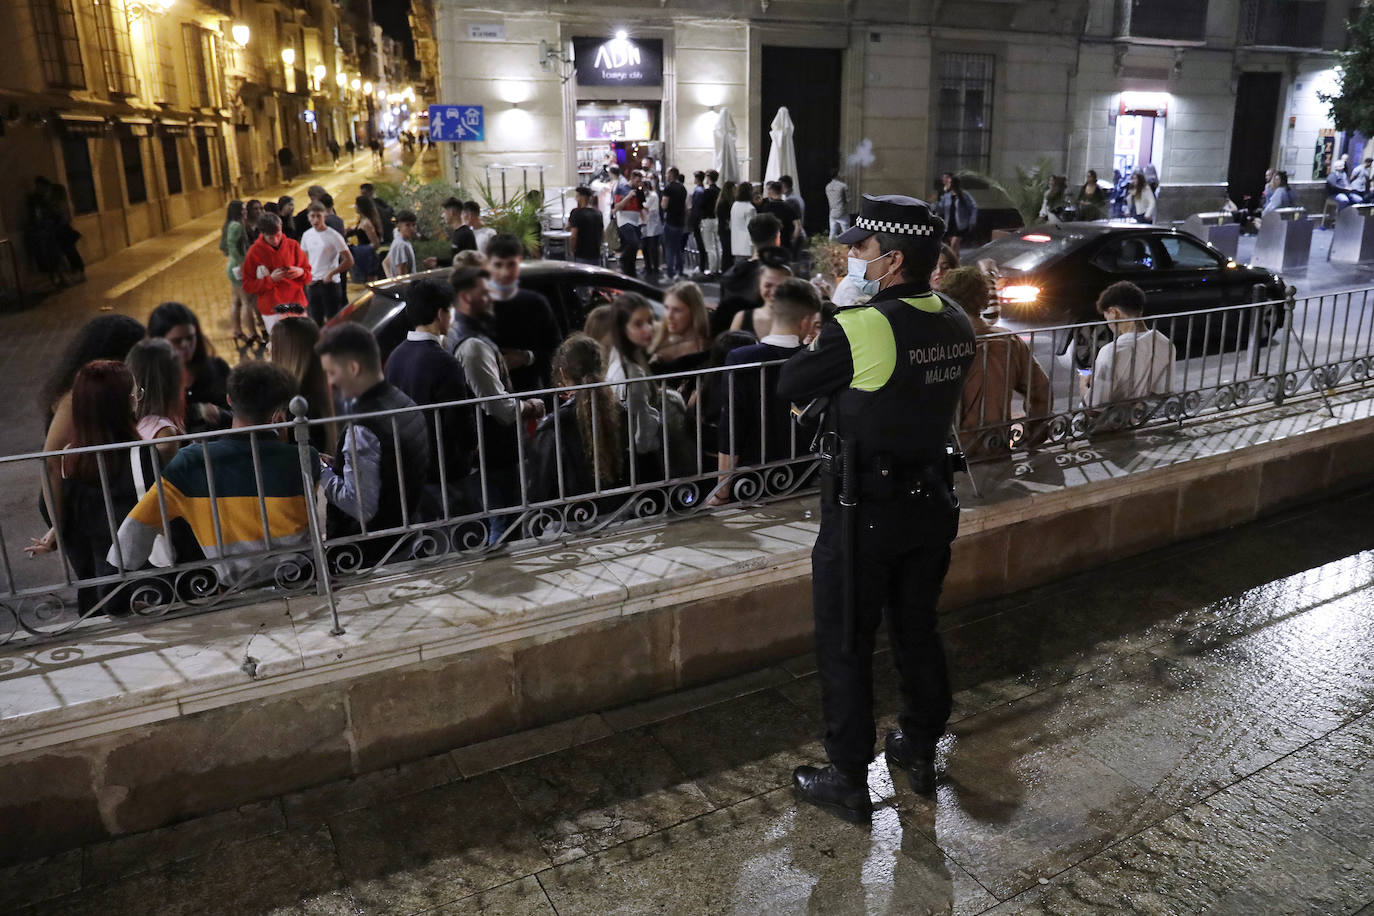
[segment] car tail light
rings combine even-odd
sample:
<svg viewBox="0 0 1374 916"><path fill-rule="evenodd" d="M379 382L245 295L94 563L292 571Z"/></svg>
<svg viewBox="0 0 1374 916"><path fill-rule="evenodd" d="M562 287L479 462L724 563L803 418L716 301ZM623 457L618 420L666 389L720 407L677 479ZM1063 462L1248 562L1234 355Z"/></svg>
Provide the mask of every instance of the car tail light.
<svg viewBox="0 0 1374 916"><path fill-rule="evenodd" d="M1039 298L1041 291L1038 286L1027 284L1017 284L1000 287L997 291L997 299L1003 303L1025 305L1035 303Z"/></svg>

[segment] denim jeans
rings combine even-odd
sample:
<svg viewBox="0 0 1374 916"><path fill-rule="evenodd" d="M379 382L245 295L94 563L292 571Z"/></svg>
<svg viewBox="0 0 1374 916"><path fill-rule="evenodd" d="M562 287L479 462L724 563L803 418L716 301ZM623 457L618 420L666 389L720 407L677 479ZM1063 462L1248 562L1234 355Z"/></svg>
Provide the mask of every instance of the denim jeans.
<svg viewBox="0 0 1374 916"><path fill-rule="evenodd" d="M668 278L674 278L680 276L683 271L683 255L686 238L684 227L665 224L663 237L664 253L664 267Z"/></svg>
<svg viewBox="0 0 1374 916"><path fill-rule="evenodd" d="M622 273L631 276L635 276L637 272L636 264L642 237L642 228L637 225L622 225L617 226L619 239L621 244L620 263Z"/></svg>

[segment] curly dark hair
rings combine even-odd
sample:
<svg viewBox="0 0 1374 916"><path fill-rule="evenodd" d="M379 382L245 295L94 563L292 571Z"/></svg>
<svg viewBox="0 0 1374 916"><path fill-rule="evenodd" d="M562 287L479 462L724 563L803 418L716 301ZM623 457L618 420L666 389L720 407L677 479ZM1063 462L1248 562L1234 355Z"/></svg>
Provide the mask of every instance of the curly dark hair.
<svg viewBox="0 0 1374 916"><path fill-rule="evenodd" d="M86 365L97 360L112 360L123 362L134 345L145 336L145 327L135 319L128 316L111 314L94 318L81 328L69 343L56 368L45 385L40 396L40 406L47 415L51 416L56 402L70 391L78 372Z"/></svg>

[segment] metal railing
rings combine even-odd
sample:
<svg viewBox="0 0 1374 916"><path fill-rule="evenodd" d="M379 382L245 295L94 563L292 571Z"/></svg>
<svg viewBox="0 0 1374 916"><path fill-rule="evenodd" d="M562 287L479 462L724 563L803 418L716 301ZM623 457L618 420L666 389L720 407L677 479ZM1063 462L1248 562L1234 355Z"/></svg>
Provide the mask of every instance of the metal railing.
<svg viewBox="0 0 1374 916"><path fill-rule="evenodd" d="M504 426L494 417L515 398L497 396L341 418L307 418L303 398L291 403L295 420L246 429L0 458L0 464L30 470L47 507L59 500L56 558L23 559L20 532L36 528L33 518L0 520L0 644L32 644L105 622L167 617L278 595L317 593L329 601L335 632L343 632L332 590L378 573L475 559L514 545L537 545L596 534L615 527L690 516L720 504L761 502L808 492L817 480L811 430L797 428L787 407L769 395L781 362L707 369L519 394L559 406L532 431L524 420ZM1147 318L1142 328L1080 323L1017 333L1000 331L981 337L966 384L976 392L961 410L961 445L975 457L1009 455L1012 449L1066 443L1111 431L1166 424L1368 384L1374 341L1369 290L1257 303ZM434 448L427 481L408 479L400 461L379 471L395 478L393 524L373 526L359 509L321 511L320 460L308 443L321 425L369 422L400 453L406 414L420 415ZM143 507L168 549L145 564L125 555L120 531L137 498L128 481L134 461L147 461L155 480L167 470L159 448L179 447L175 504L200 499L189 531L168 501L172 484L150 490ZM225 455L207 446L228 435L249 443L234 467L215 467ZM83 483L58 473L83 455L96 455L97 472ZM1077 364L1105 368L1108 352L1118 368L1087 383ZM357 468L357 436L344 437L342 462ZM1168 366L1140 362L1168 346L1174 351ZM251 474L252 496L229 492L228 480L242 481ZM1146 350L1151 330L1166 335L1167 344ZM91 510L82 518L69 517L79 498ZM282 530L283 517L294 518L295 529ZM718 442L730 445L722 462Z"/></svg>
<svg viewBox="0 0 1374 916"><path fill-rule="evenodd" d="M1374 289L1363 289L1298 299L1290 286L1283 300L1265 300L1257 288L1254 302L1203 310L1149 316L1138 323L1131 319L1046 327L1022 332L1002 331L980 337L970 380L971 387L981 378L1003 381L965 404L960 424L962 446L974 459L1003 456L1013 449L1057 445L1106 433L1186 420L1263 404L1279 404L1300 394L1320 395L1344 386L1368 384L1374 348L1374 317L1369 311Z"/></svg>

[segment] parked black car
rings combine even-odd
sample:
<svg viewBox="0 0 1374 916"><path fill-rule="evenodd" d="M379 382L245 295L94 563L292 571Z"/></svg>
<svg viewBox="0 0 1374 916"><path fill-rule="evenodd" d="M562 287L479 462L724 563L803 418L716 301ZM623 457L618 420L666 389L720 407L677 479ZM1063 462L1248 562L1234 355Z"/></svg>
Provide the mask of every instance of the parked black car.
<svg viewBox="0 0 1374 916"><path fill-rule="evenodd" d="M642 281L598 267L563 261L527 261L521 266L520 287L540 292L549 300L564 336L582 328L587 312L624 292L636 292L649 299L657 312L661 311L662 291ZM384 360L413 328L405 317L404 292L409 283L421 279L436 280L446 285L452 268L442 268L375 282L341 311L329 324L350 321L358 322L371 329L378 340Z"/></svg>
<svg viewBox="0 0 1374 916"><path fill-rule="evenodd" d="M996 240L969 255L983 267L991 260L997 279L997 300L1005 326L1016 330L1101 320L1094 306L1100 292L1115 282L1130 281L1141 287L1147 298L1146 316L1172 314L1284 298L1283 279L1266 269L1239 264L1197 237L1172 227L1120 222L1094 222L1036 226ZM1193 353L1219 346L1229 348L1246 339L1247 322L1232 315L1222 334L1219 318L1212 321L1219 326L1208 333L1204 323L1179 319L1158 322L1157 329L1172 336L1182 352L1185 344ZM1265 340L1282 319L1282 309L1273 309L1261 334ZM1055 347L1061 353L1068 346L1067 334Z"/></svg>

